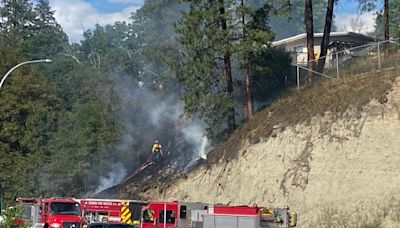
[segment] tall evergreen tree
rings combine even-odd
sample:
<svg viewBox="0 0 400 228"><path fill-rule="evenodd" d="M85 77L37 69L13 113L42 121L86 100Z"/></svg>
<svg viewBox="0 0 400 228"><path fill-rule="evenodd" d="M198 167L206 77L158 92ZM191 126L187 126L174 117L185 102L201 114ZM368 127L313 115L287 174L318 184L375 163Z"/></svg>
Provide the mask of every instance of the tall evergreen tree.
<svg viewBox="0 0 400 228"><path fill-rule="evenodd" d="M326 58L323 57L326 56L328 50L329 44L330 35L331 31L333 16L335 0L328 0L327 4L325 22L323 35L320 46L320 52L319 56L324 58L319 58L318 61L317 67L317 71L321 73L323 72L325 66Z"/></svg>
<svg viewBox="0 0 400 228"><path fill-rule="evenodd" d="M117 22L113 25L107 25L103 27L97 24L93 31L89 30L84 33L84 39L82 42L82 49L84 57L88 60L92 68L100 72L114 72L118 71L130 74L132 77L137 78L139 69L138 68L139 61L135 58L137 50L129 47L129 41L128 43L130 26L125 22Z"/></svg>
<svg viewBox="0 0 400 228"><path fill-rule="evenodd" d="M387 41L388 41L390 37L389 24L389 0L384 0L384 8L383 12L384 16L383 15L384 23L384 40ZM384 55L385 59L389 58L389 48L388 43L385 43L386 49L385 47Z"/></svg>
<svg viewBox="0 0 400 228"><path fill-rule="evenodd" d="M311 82L313 78L314 62L315 57L314 50L314 32L313 17L312 0L306 0L304 1L305 5L305 11L304 15L305 19L304 18L305 23L307 38L307 52L308 54L307 63L308 73L307 71L308 79L308 83L312 83Z"/></svg>
<svg viewBox="0 0 400 228"><path fill-rule="evenodd" d="M219 19L221 36L220 38L222 41L221 45L221 49L223 56L224 72L225 76L226 86L227 95L233 100L233 82L232 75L231 58L232 52L230 42L230 30L228 27L228 20L230 17L226 10L230 8L233 3L228 0L218 0L218 6L219 10L218 19ZM232 133L236 127L235 114L235 110L234 106L228 108L227 119L227 126L228 134Z"/></svg>
<svg viewBox="0 0 400 228"><path fill-rule="evenodd" d="M1 0L0 14L0 18L3 18L0 22L0 30L1 34L6 40L8 44L12 44L17 43L23 41L32 36L33 36L34 32L33 26L35 23L35 15L33 11L33 7L29 0Z"/></svg>
<svg viewBox="0 0 400 228"><path fill-rule="evenodd" d="M240 17L241 25L240 29L242 32L241 36L235 44L235 52L238 57L239 55L239 61L244 74L245 96L245 117L247 120L252 118L253 110L253 104L251 86L251 68L250 57L256 55L264 49L273 39L273 34L268 26L270 7L268 4L264 4L261 8L251 6L250 2L246 4L244 0L242 0L238 9L238 17Z"/></svg>
<svg viewBox="0 0 400 228"><path fill-rule="evenodd" d="M141 79L147 83L154 81L158 81L164 85L165 89L175 90L177 85L176 81L179 80L179 76L172 72L167 62L171 61L175 61L181 58L180 53L181 48L176 39L176 33L174 28L174 24L181 16L181 12L187 10L188 3L180 3L175 0L146 0L141 8L137 12L132 15L132 31L134 34L130 37L128 41L131 47L137 47L137 51L141 54L136 57L141 60L142 70Z"/></svg>
<svg viewBox="0 0 400 228"><path fill-rule="evenodd" d="M390 37L400 37L400 4L398 1L394 0L389 0L389 31ZM384 39L384 29L385 31L384 22L384 18L383 11L378 11L377 14L375 25L375 30L374 34L376 38L380 39Z"/></svg>
<svg viewBox="0 0 400 228"><path fill-rule="evenodd" d="M189 1L190 9L178 23L177 30L180 35L178 40L184 48L185 61L179 64L178 70L183 74L183 80L186 91L184 98L186 110L190 113L197 113L209 122L211 134L215 136L221 130L221 126L225 126L228 134L232 132L236 125L235 114L235 101L233 97L234 89L232 70L232 63L238 63L244 76L239 79L244 81L245 91L245 118L250 119L252 115L251 69L250 56L254 56L272 41L273 34L268 26L269 4L265 4L261 7L254 7L251 3L219 0L217 1Z"/></svg>
<svg viewBox="0 0 400 228"><path fill-rule="evenodd" d="M55 11L51 9L50 5L49 4L49 0L38 0L36 6L35 4L34 10L36 14L36 21L37 19L36 26L39 28L44 28L51 27L61 29L60 25L57 22L54 16Z"/></svg>
<svg viewBox="0 0 400 228"><path fill-rule="evenodd" d="M1 192L7 192L6 199L11 201L17 195L32 194L37 192L37 183L34 177L37 171L42 167L45 160L50 154L47 145L50 133L54 130L54 124L57 111L61 107L60 100L53 96L50 89L39 80L39 76L34 67L25 67L25 68L14 71L12 77L10 77L0 92L0 106L2 110L0 113L0 127L2 130L0 134L0 161L2 169L0 176L0 186L4 187ZM9 59L13 56L8 55Z"/></svg>
<svg viewBox="0 0 400 228"><path fill-rule="evenodd" d="M390 19L389 15L390 9L389 0L381 0L383 4L382 16L379 18L383 19L383 26L384 30L383 33L384 39L385 41L389 40L390 36ZM375 9L377 4L380 0L358 0L359 2L360 8L364 11L371 11ZM388 58L389 52L388 43L384 43L384 54L385 58Z"/></svg>
<svg viewBox="0 0 400 228"><path fill-rule="evenodd" d="M220 137L223 133L222 129L228 127L228 132L233 130L235 126L234 114L233 85L231 74L230 60L232 48L230 44L230 29L228 26L231 20L225 11L227 2L219 1L214 2L202 0L187 1L190 5L190 11L183 13L182 17L176 25L177 31L179 33L178 40L184 49L184 61L176 62L185 88L185 93L183 97L186 112L192 114L199 114L210 126L209 132L212 137Z"/></svg>
<svg viewBox="0 0 400 228"><path fill-rule="evenodd" d="M250 79L249 58L250 50L244 50L243 57L242 69L243 69L245 85L245 118L248 120L252 118L253 114L253 100L252 96ZM244 40L249 38L247 33L245 16L246 18L244 0L241 0L241 11L242 35L242 39Z"/></svg>
<svg viewBox="0 0 400 228"><path fill-rule="evenodd" d="M284 1L277 1L282 3L278 4L271 4L274 14L271 14L270 22L270 26L276 34L275 39L283 39L288 37L297 35L306 32L304 25L304 1L296 0L282 0ZM312 0L313 16L313 22L314 32L323 32L324 30L326 7L327 0ZM256 1L259 6L263 2L270 3L274 1ZM336 27L332 25L332 31L336 31Z"/></svg>

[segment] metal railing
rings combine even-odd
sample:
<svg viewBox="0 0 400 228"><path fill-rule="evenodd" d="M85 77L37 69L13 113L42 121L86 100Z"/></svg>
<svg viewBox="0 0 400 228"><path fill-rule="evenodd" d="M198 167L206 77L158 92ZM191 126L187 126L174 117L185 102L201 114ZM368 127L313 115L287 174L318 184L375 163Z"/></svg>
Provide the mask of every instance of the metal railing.
<svg viewBox="0 0 400 228"><path fill-rule="evenodd" d="M295 79L297 88L299 89L308 83L308 77L311 76L313 81L323 79L337 79L348 75L365 73L400 64L400 38L392 39L386 41L380 41L354 47L346 48L345 45L331 49L326 56L323 56L313 61L305 62L299 62L291 65L296 68L295 73ZM319 72L316 70L318 59L325 59L325 66L323 72ZM308 69L306 65L310 62L314 62L314 66L313 70Z"/></svg>

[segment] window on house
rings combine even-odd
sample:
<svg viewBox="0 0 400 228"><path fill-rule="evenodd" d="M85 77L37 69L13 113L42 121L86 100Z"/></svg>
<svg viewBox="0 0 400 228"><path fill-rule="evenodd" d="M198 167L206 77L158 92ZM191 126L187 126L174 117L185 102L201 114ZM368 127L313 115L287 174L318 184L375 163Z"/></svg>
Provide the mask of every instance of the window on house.
<svg viewBox="0 0 400 228"><path fill-rule="evenodd" d="M298 53L302 53L304 48L304 46L302 45L298 46L297 45L294 49L294 51Z"/></svg>

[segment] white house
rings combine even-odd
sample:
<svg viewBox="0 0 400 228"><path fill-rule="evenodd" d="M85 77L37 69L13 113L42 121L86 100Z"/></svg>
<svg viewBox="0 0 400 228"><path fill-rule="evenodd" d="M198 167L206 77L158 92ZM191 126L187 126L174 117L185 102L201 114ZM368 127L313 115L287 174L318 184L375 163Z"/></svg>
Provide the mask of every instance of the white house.
<svg viewBox="0 0 400 228"><path fill-rule="evenodd" d="M332 59L331 53L334 52L343 50L358 46L364 45L376 41L372 37L358 33L350 32L331 32L330 37L327 58L327 64L328 66ZM306 32L295 36L276 41L272 43L272 46L277 47L283 47L292 54L293 64L306 64L307 60L307 39ZM315 57L317 60L320 56L320 46L323 35L323 33L314 33L314 45Z"/></svg>

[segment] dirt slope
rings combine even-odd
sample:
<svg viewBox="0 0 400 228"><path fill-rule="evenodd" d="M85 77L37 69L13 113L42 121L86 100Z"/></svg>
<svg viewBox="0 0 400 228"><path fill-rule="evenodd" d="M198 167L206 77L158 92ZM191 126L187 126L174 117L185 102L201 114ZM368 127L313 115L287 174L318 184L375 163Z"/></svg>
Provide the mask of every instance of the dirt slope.
<svg viewBox="0 0 400 228"><path fill-rule="evenodd" d="M175 200L214 202L237 204L257 204L265 206L288 206L298 212L299 227L360 227L364 224L380 224L384 227L400 227L400 135L400 80L396 79L391 90L383 96L371 96L372 100L362 103L358 106L346 106L343 113L322 110L322 113L300 123L289 125L278 124L268 121L268 113L264 115L265 124L260 116L258 122L249 124L238 130L243 132L235 136L217 148L215 153L210 153L208 161L182 177L167 180L168 170L159 169L159 178L149 178L151 185L144 188L142 180L145 176L121 188L119 193L123 197L136 197ZM370 91L372 87L366 86L363 90ZM307 106L303 106L304 112L308 112ZM362 90L356 90L362 95Z"/></svg>

